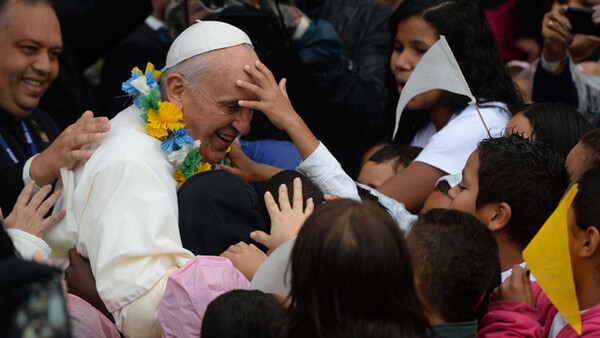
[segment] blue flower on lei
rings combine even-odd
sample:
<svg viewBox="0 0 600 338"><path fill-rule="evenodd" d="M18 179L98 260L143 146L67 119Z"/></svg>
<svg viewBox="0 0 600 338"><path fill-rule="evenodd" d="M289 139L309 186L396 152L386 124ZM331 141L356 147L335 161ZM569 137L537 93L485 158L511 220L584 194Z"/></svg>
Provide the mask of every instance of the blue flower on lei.
<svg viewBox="0 0 600 338"><path fill-rule="evenodd" d="M169 138L161 143L161 148L166 151L170 154L175 150L179 150L185 143L191 146L194 145L194 141L188 134L188 130L184 128L178 128L175 132L171 134Z"/></svg>
<svg viewBox="0 0 600 338"><path fill-rule="evenodd" d="M130 96L134 98L133 102L137 107L141 107L139 91L131 82L141 77L140 73L136 72L133 72L128 80L122 83L122 90L126 92ZM157 88L159 87L157 79L155 79L152 72L146 72L145 76L145 80L148 87L152 89L153 88Z"/></svg>

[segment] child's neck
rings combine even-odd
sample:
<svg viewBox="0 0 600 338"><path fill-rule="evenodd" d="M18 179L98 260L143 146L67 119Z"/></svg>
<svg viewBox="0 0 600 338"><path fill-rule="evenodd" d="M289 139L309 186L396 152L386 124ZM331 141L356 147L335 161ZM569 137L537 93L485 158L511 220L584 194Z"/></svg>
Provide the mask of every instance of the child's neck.
<svg viewBox="0 0 600 338"><path fill-rule="evenodd" d="M505 231L494 232L498 244L500 265L502 272L509 270L515 265L521 264L524 260L522 254L522 250L520 246L515 242L508 239L508 235Z"/></svg>
<svg viewBox="0 0 600 338"><path fill-rule="evenodd" d="M600 303L600 273L597 262L590 262L588 264L583 263L577 267L574 266L574 276L579 276L575 280L576 291L580 310L584 310L589 309Z"/></svg>
<svg viewBox="0 0 600 338"><path fill-rule="evenodd" d="M443 104L439 104L429 108L428 111L432 124L435 126L436 131L438 131L448 124L449 121L452 114L451 110Z"/></svg>

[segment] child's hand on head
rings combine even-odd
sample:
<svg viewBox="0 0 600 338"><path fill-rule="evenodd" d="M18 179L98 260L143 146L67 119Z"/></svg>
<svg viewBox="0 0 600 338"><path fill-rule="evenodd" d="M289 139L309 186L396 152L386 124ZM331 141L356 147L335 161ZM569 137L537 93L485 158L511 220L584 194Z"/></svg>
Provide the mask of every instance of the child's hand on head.
<svg viewBox="0 0 600 338"><path fill-rule="evenodd" d="M507 278L500 286L495 289L491 296L491 301L516 301L525 303L533 307L534 305L534 299L531 286L531 283L525 269L518 265L514 265L512 271L512 275Z"/></svg>
<svg viewBox="0 0 600 338"><path fill-rule="evenodd" d="M254 66L246 65L243 70L250 76L254 83L251 83L240 80L237 81L237 85L251 92L257 96L259 100L257 101L240 100L238 103L241 107L245 107L257 110L263 112L276 127L285 131L292 127L300 118L292 106L287 94L286 85L286 80L282 79L278 85L270 70L263 64L257 60Z"/></svg>
<svg viewBox="0 0 600 338"><path fill-rule="evenodd" d="M293 182L293 200L291 206L288 196L287 186L283 183L279 188L279 207L270 192L265 192L265 203L271 219L271 233L267 234L261 231L256 231L251 233L251 238L260 243L268 247L272 251L285 242L296 236L302 225L308 216L312 213L314 206L312 198L309 198L306 202L306 207L303 211L302 184L300 178L295 178Z"/></svg>

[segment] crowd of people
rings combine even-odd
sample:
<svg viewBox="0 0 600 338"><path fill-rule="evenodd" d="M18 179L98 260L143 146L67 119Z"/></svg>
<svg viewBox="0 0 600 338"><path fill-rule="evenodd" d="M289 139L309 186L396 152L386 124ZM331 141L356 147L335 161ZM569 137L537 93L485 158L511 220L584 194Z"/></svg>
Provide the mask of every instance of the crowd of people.
<svg viewBox="0 0 600 338"><path fill-rule="evenodd" d="M572 9L584 10L589 25L600 25L600 2L593 0L520 1L462 0L354 0L240 1L174 0L130 1L0 0L0 222L0 337L553 337L600 336L600 62L600 37L573 31ZM473 98L417 74L425 68L444 74L432 53L445 43ZM548 287L559 280L541 269L529 253L540 240L549 257L559 254L568 264L549 261L543 268L564 268L575 293ZM555 223L563 237L549 239L540 237L547 225ZM526 65L517 73L510 69L516 60ZM415 94L411 86L420 81L425 90ZM563 305L575 303L575 316Z"/></svg>

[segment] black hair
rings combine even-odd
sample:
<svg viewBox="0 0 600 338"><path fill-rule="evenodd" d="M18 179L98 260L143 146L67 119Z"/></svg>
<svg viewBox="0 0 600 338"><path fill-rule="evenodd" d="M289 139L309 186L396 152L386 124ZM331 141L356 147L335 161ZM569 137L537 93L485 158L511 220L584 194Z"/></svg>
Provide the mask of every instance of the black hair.
<svg viewBox="0 0 600 338"><path fill-rule="evenodd" d="M377 163L381 163L392 159L396 159L395 160L392 165L394 173L398 172L401 166L406 167L410 165L414 159L418 156L422 149L422 148L405 145L391 144L386 144L386 145L374 153L368 160Z"/></svg>
<svg viewBox="0 0 600 338"><path fill-rule="evenodd" d="M496 267L499 263L497 243L494 236L487 226L470 214L455 210L439 209L433 209L421 215L412 227L407 237L407 243L412 259L418 281L418 291L427 308L435 314L448 322L458 322L467 320L475 316L475 310L494 279L496 272Z"/></svg>
<svg viewBox="0 0 600 338"><path fill-rule="evenodd" d="M308 217L298 234L291 256L291 305L280 321L275 323L274 337L419 337L427 335L428 327L414 289L412 268L408 251L401 232L391 216L372 203L360 203L352 200L340 199L325 204Z"/></svg>
<svg viewBox="0 0 600 338"><path fill-rule="evenodd" d="M268 337L269 331L269 327L274 320L280 316L284 309L283 305L273 296L257 290L232 290L219 296L210 303L207 308L202 321L201 338L233 338L237 337L258 338Z"/></svg>
<svg viewBox="0 0 600 338"><path fill-rule="evenodd" d="M442 193L446 195L448 195L448 193L451 188L449 183L445 180L441 180L435 185L434 190Z"/></svg>
<svg viewBox="0 0 600 338"><path fill-rule="evenodd" d="M524 249L555 208L569 183L569 177L562 158L552 149L547 145L538 141L526 139L519 135L515 134L499 138L485 139L479 143L477 149L479 156L477 208L492 202L505 202L511 207L511 216L506 227L507 232L511 239Z"/></svg>
<svg viewBox="0 0 600 338"><path fill-rule="evenodd" d="M263 186L263 188L259 200L267 228L270 229L271 220L265 204L264 197L265 193L269 191L278 205L279 203L279 188L283 183L287 186L289 202L292 203L293 197L293 180L297 177L301 178L302 186L303 210L306 206L306 202L309 198L313 198L313 202L316 208L324 201L322 192L309 178L297 171L291 170L284 170L271 177Z"/></svg>
<svg viewBox="0 0 600 338"><path fill-rule="evenodd" d="M515 85L506 71L495 37L483 12L476 2L471 0L404 0L392 15L390 21L390 29L392 33L392 39L395 39L399 23L413 16L420 16L434 28L439 35L444 35L474 96L480 104L495 101L506 103L509 116L522 104ZM422 114L410 114L404 117L406 112L402 115L398 134L406 132L416 132L412 124L424 125ZM445 103L454 112L460 112L468 105L469 99L464 96L446 92Z"/></svg>
<svg viewBox="0 0 600 338"><path fill-rule="evenodd" d="M600 168L600 129L595 129L588 132L582 136L579 142L583 145L586 152L584 167L588 169L596 168Z"/></svg>
<svg viewBox="0 0 600 338"><path fill-rule="evenodd" d="M591 124L574 108L566 104L557 102L551 103L539 103L529 106L522 111L525 117L529 120L533 130L531 137L549 145L565 160L569 152L577 143L582 135L592 129Z"/></svg>
<svg viewBox="0 0 600 338"><path fill-rule="evenodd" d="M598 193L600 190L600 168L596 168L586 171L578 180L578 192L573 201L572 206L575 212L576 222L579 228L586 229L591 226L595 226L600 231L600 194Z"/></svg>

